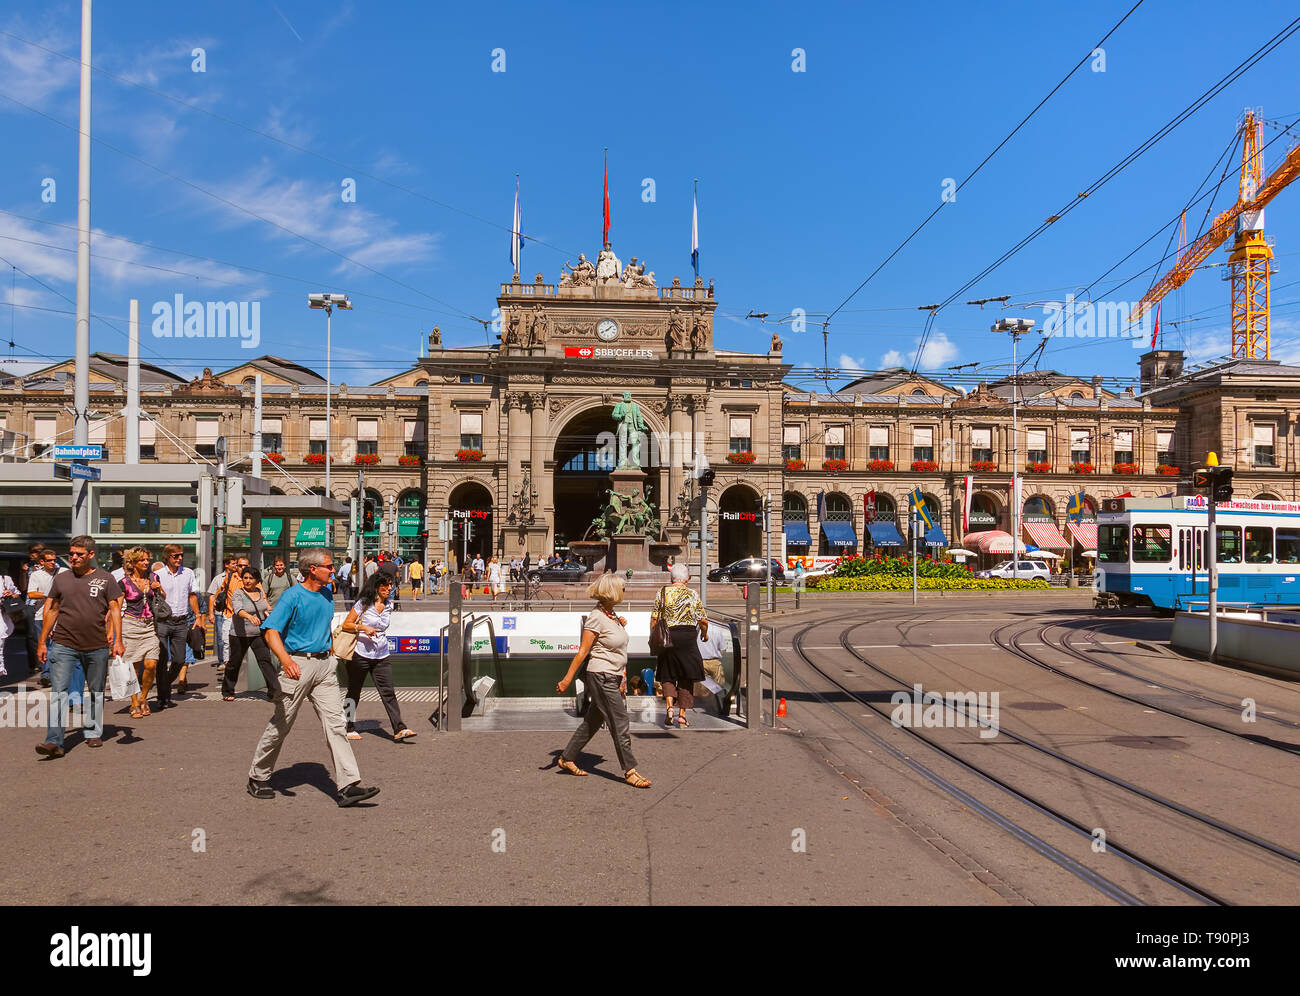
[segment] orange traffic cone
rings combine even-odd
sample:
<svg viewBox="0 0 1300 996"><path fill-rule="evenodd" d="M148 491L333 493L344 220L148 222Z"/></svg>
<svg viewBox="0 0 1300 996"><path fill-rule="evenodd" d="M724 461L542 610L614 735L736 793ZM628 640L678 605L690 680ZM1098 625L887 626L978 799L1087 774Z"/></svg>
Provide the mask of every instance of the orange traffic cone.
<svg viewBox="0 0 1300 996"><path fill-rule="evenodd" d="M781 699L780 697L776 715L778 718L785 717L787 713L786 700L783 696Z"/></svg>

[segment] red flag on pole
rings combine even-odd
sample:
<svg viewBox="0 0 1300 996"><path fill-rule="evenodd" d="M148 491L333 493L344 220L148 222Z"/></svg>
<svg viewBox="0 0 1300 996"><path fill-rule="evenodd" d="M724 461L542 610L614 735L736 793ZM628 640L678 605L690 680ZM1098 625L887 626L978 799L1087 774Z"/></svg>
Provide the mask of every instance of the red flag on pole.
<svg viewBox="0 0 1300 996"><path fill-rule="evenodd" d="M609 230L611 226L611 222L609 198L607 155L604 173L603 216L603 223L602 246L609 241Z"/></svg>
<svg viewBox="0 0 1300 996"><path fill-rule="evenodd" d="M1154 350L1156 347L1159 334L1160 324L1160 311L1162 302L1158 304L1155 317L1154 328L1150 348Z"/></svg>

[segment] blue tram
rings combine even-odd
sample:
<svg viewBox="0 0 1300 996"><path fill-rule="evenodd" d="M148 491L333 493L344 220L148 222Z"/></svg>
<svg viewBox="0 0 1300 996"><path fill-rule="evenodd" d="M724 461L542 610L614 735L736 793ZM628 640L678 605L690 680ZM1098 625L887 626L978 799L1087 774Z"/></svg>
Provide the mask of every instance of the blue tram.
<svg viewBox="0 0 1300 996"><path fill-rule="evenodd" d="M1105 499L1098 515L1098 584L1126 605L1149 605L1163 611L1204 607L1209 595L1208 509L1205 497L1197 495L1155 499ZM1223 605L1300 605L1300 502L1235 500L1216 506L1218 598Z"/></svg>

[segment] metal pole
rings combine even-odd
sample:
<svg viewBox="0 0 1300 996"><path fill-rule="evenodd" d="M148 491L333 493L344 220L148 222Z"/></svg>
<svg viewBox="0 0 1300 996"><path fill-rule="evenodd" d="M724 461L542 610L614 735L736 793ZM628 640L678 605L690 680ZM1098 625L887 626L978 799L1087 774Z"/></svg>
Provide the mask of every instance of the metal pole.
<svg viewBox="0 0 1300 996"><path fill-rule="evenodd" d="M755 583L745 584L746 625L746 728L752 732L762 729L762 699L760 603L760 590ZM776 707L774 698L772 705L774 712Z"/></svg>
<svg viewBox="0 0 1300 996"><path fill-rule="evenodd" d="M707 586L708 540L708 488L702 486L700 490L700 521L699 532L700 554L700 595L702 607L707 611Z"/></svg>
<svg viewBox="0 0 1300 996"><path fill-rule="evenodd" d="M365 499L364 480L364 467L358 468L356 510L353 516L352 524L355 534L356 559L353 565L360 566L364 564L363 512ZM364 583L364 570L360 579Z"/></svg>
<svg viewBox="0 0 1300 996"><path fill-rule="evenodd" d="M774 611L775 590L774 585L774 574L771 563L772 559L772 542L770 522L771 518L770 509L771 504L770 497L770 492L766 492L764 500L763 521L766 540L767 574L767 607L769 612Z"/></svg>
<svg viewBox="0 0 1300 996"><path fill-rule="evenodd" d="M1013 391L1012 404L1013 420L1012 475L1011 501L1013 508L1013 533L1011 546L1012 550L1013 580L1018 579L1019 553L1017 546L1021 529L1020 521L1022 512L1018 486L1018 383L1017 348L1019 333L1011 331L1013 361L1012 366L1012 385Z"/></svg>
<svg viewBox="0 0 1300 996"><path fill-rule="evenodd" d="M139 396L139 301L132 298L129 302L128 335L128 362L125 439L126 443L124 458L125 464L134 465L139 464L139 419L140 415Z"/></svg>
<svg viewBox="0 0 1300 996"><path fill-rule="evenodd" d="M252 477L261 479L262 475L262 454L263 448L261 424L262 418L262 376L260 372L254 375L254 413L252 467Z"/></svg>
<svg viewBox="0 0 1300 996"><path fill-rule="evenodd" d="M918 510L914 507L912 511L912 556L913 606L917 605L918 574L917 569L917 535L919 531L920 520Z"/></svg>
<svg viewBox="0 0 1300 996"><path fill-rule="evenodd" d="M462 619L462 589L460 583L448 584L449 614L447 634L447 656L448 666L447 701L439 704L446 717L444 729L458 733L461 729L461 701L463 694L464 633Z"/></svg>
<svg viewBox="0 0 1300 996"><path fill-rule="evenodd" d="M326 433L325 488L327 497L333 497L331 488L332 438L331 399L332 389L331 350L331 328L332 306L327 306L327 357L326 422Z"/></svg>
<svg viewBox="0 0 1300 996"><path fill-rule="evenodd" d="M222 564L224 559L224 550L226 515L227 473L224 454L220 459L218 465L218 477L216 499L214 510L216 545L216 554L214 566Z"/></svg>
<svg viewBox="0 0 1300 996"><path fill-rule="evenodd" d="M74 444L88 444L89 374L90 265L90 200L91 52L92 0L82 0L80 83L80 119L78 153L78 223L74 384ZM73 481L71 531L73 536L87 534L89 525L88 480Z"/></svg>
<svg viewBox="0 0 1300 996"><path fill-rule="evenodd" d="M1217 623L1217 598L1218 578L1217 557L1216 504L1214 492L1218 475L1211 471L1208 507L1209 587L1208 603L1209 625L1209 634L1208 655L1211 662L1217 662L1217 644L1218 640Z"/></svg>

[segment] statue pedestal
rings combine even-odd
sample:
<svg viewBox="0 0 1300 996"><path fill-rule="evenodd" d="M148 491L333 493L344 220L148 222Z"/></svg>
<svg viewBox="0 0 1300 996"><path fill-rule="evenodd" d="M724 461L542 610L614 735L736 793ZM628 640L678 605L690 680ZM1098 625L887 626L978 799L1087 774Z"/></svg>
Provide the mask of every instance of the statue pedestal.
<svg viewBox="0 0 1300 996"><path fill-rule="evenodd" d="M631 570L637 575L651 571L652 567L649 554L649 543L645 536L626 535L612 537L610 541L610 550L605 564L621 574Z"/></svg>

